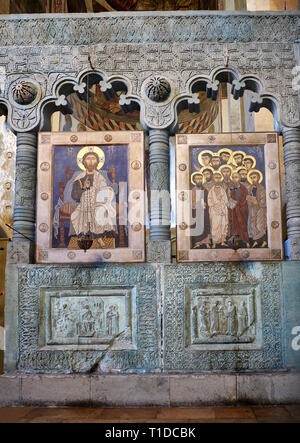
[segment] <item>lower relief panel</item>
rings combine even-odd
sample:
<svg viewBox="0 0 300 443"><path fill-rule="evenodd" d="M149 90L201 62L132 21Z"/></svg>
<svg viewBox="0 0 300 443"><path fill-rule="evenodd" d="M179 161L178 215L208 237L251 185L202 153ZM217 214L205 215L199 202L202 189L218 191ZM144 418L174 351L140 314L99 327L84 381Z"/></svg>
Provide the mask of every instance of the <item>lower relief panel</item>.
<svg viewBox="0 0 300 443"><path fill-rule="evenodd" d="M23 265L18 267L19 292L18 351L18 370L33 373L144 373L158 372L175 373L211 371L275 370L282 369L281 286L281 265L273 263L203 263L199 264L183 264L157 265L143 264L90 266L86 265ZM163 331L161 325L161 311L163 316Z"/></svg>
<svg viewBox="0 0 300 443"><path fill-rule="evenodd" d="M159 368L160 322L158 316L159 304L157 283L158 279L156 267L147 265L128 265L121 266L113 265L97 267L79 266L42 266L23 266L19 268L19 358L18 369L27 372L62 373L143 372L153 372Z"/></svg>
<svg viewBox="0 0 300 443"><path fill-rule="evenodd" d="M280 280L281 270L280 264L265 264L259 263L237 264L205 263L201 264L166 266L164 277L164 370L171 372L180 372L258 370L282 369Z"/></svg>

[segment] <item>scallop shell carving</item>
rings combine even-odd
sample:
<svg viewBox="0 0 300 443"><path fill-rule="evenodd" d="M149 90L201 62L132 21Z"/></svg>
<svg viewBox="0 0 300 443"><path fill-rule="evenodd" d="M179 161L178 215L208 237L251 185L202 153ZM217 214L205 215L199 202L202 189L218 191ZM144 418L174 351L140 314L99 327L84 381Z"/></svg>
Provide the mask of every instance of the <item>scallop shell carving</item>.
<svg viewBox="0 0 300 443"><path fill-rule="evenodd" d="M151 100L155 102L161 102L166 100L169 96L171 92L171 87L168 81L164 78L159 76L155 76L150 79L146 85L145 90L147 97Z"/></svg>

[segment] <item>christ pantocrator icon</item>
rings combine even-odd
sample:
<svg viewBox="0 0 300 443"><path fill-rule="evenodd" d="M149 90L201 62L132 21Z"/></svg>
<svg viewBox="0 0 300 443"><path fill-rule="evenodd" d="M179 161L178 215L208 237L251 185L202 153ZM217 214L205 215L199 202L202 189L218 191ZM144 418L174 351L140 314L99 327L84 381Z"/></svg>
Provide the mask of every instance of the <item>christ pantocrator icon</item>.
<svg viewBox="0 0 300 443"><path fill-rule="evenodd" d="M101 237L108 236L115 236L117 231L115 200L115 194L113 188L109 186L103 174L99 171L105 163L105 155L101 148L94 146L86 146L79 151L77 157L77 165L84 171L78 173L74 179L71 194L72 200L76 203L76 207L71 214L71 222L76 235L90 235L94 238L99 238L101 248Z"/></svg>

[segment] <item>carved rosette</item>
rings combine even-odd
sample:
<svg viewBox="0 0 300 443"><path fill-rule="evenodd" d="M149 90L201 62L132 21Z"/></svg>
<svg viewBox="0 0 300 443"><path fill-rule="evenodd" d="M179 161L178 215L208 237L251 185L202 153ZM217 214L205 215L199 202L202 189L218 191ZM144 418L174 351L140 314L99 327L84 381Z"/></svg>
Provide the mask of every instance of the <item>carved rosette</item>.
<svg viewBox="0 0 300 443"><path fill-rule="evenodd" d="M30 81L26 81L22 80L24 81L19 81L14 84L11 91L13 100L20 105L24 106L29 105L34 102L38 94L38 90L36 85Z"/></svg>
<svg viewBox="0 0 300 443"><path fill-rule="evenodd" d="M155 76L151 78L150 78L148 82L146 83L145 88L145 92L147 96L151 101L158 102L162 102L166 100L167 100L170 95L171 91L171 87L169 83L165 78L159 76Z"/></svg>

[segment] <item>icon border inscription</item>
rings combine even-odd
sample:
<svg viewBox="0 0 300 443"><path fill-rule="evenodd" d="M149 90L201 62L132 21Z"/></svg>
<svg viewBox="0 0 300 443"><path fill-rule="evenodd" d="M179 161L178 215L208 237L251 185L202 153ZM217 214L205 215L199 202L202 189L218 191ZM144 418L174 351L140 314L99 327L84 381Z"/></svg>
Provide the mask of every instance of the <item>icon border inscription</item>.
<svg viewBox="0 0 300 443"><path fill-rule="evenodd" d="M277 133L220 133L218 134L186 134L184 141L180 135L176 135L175 145L176 159L175 169L176 173L176 210L177 242L177 262L213 262L280 261L284 259L284 253L281 229L274 229L272 222L277 219L280 228L282 225L280 175L280 169L267 167L270 163L279 165L279 146ZM193 223L192 197L185 199L180 198L183 193L191 190L192 163L190 151L194 148L199 148L203 150L218 149L241 149L256 149L259 156L264 158L264 175L259 171L261 180L264 179L266 194L266 241L263 247L254 247L250 244L242 243L236 249L232 244L224 243L224 247L217 247L211 243L206 247L193 248L191 232L194 227ZM185 169L181 168L182 164L188 165ZM201 173L201 163L198 167ZM182 229L183 224L187 229ZM186 250L186 254L181 253ZM273 254L276 249L277 253ZM276 192L276 200L274 197Z"/></svg>

